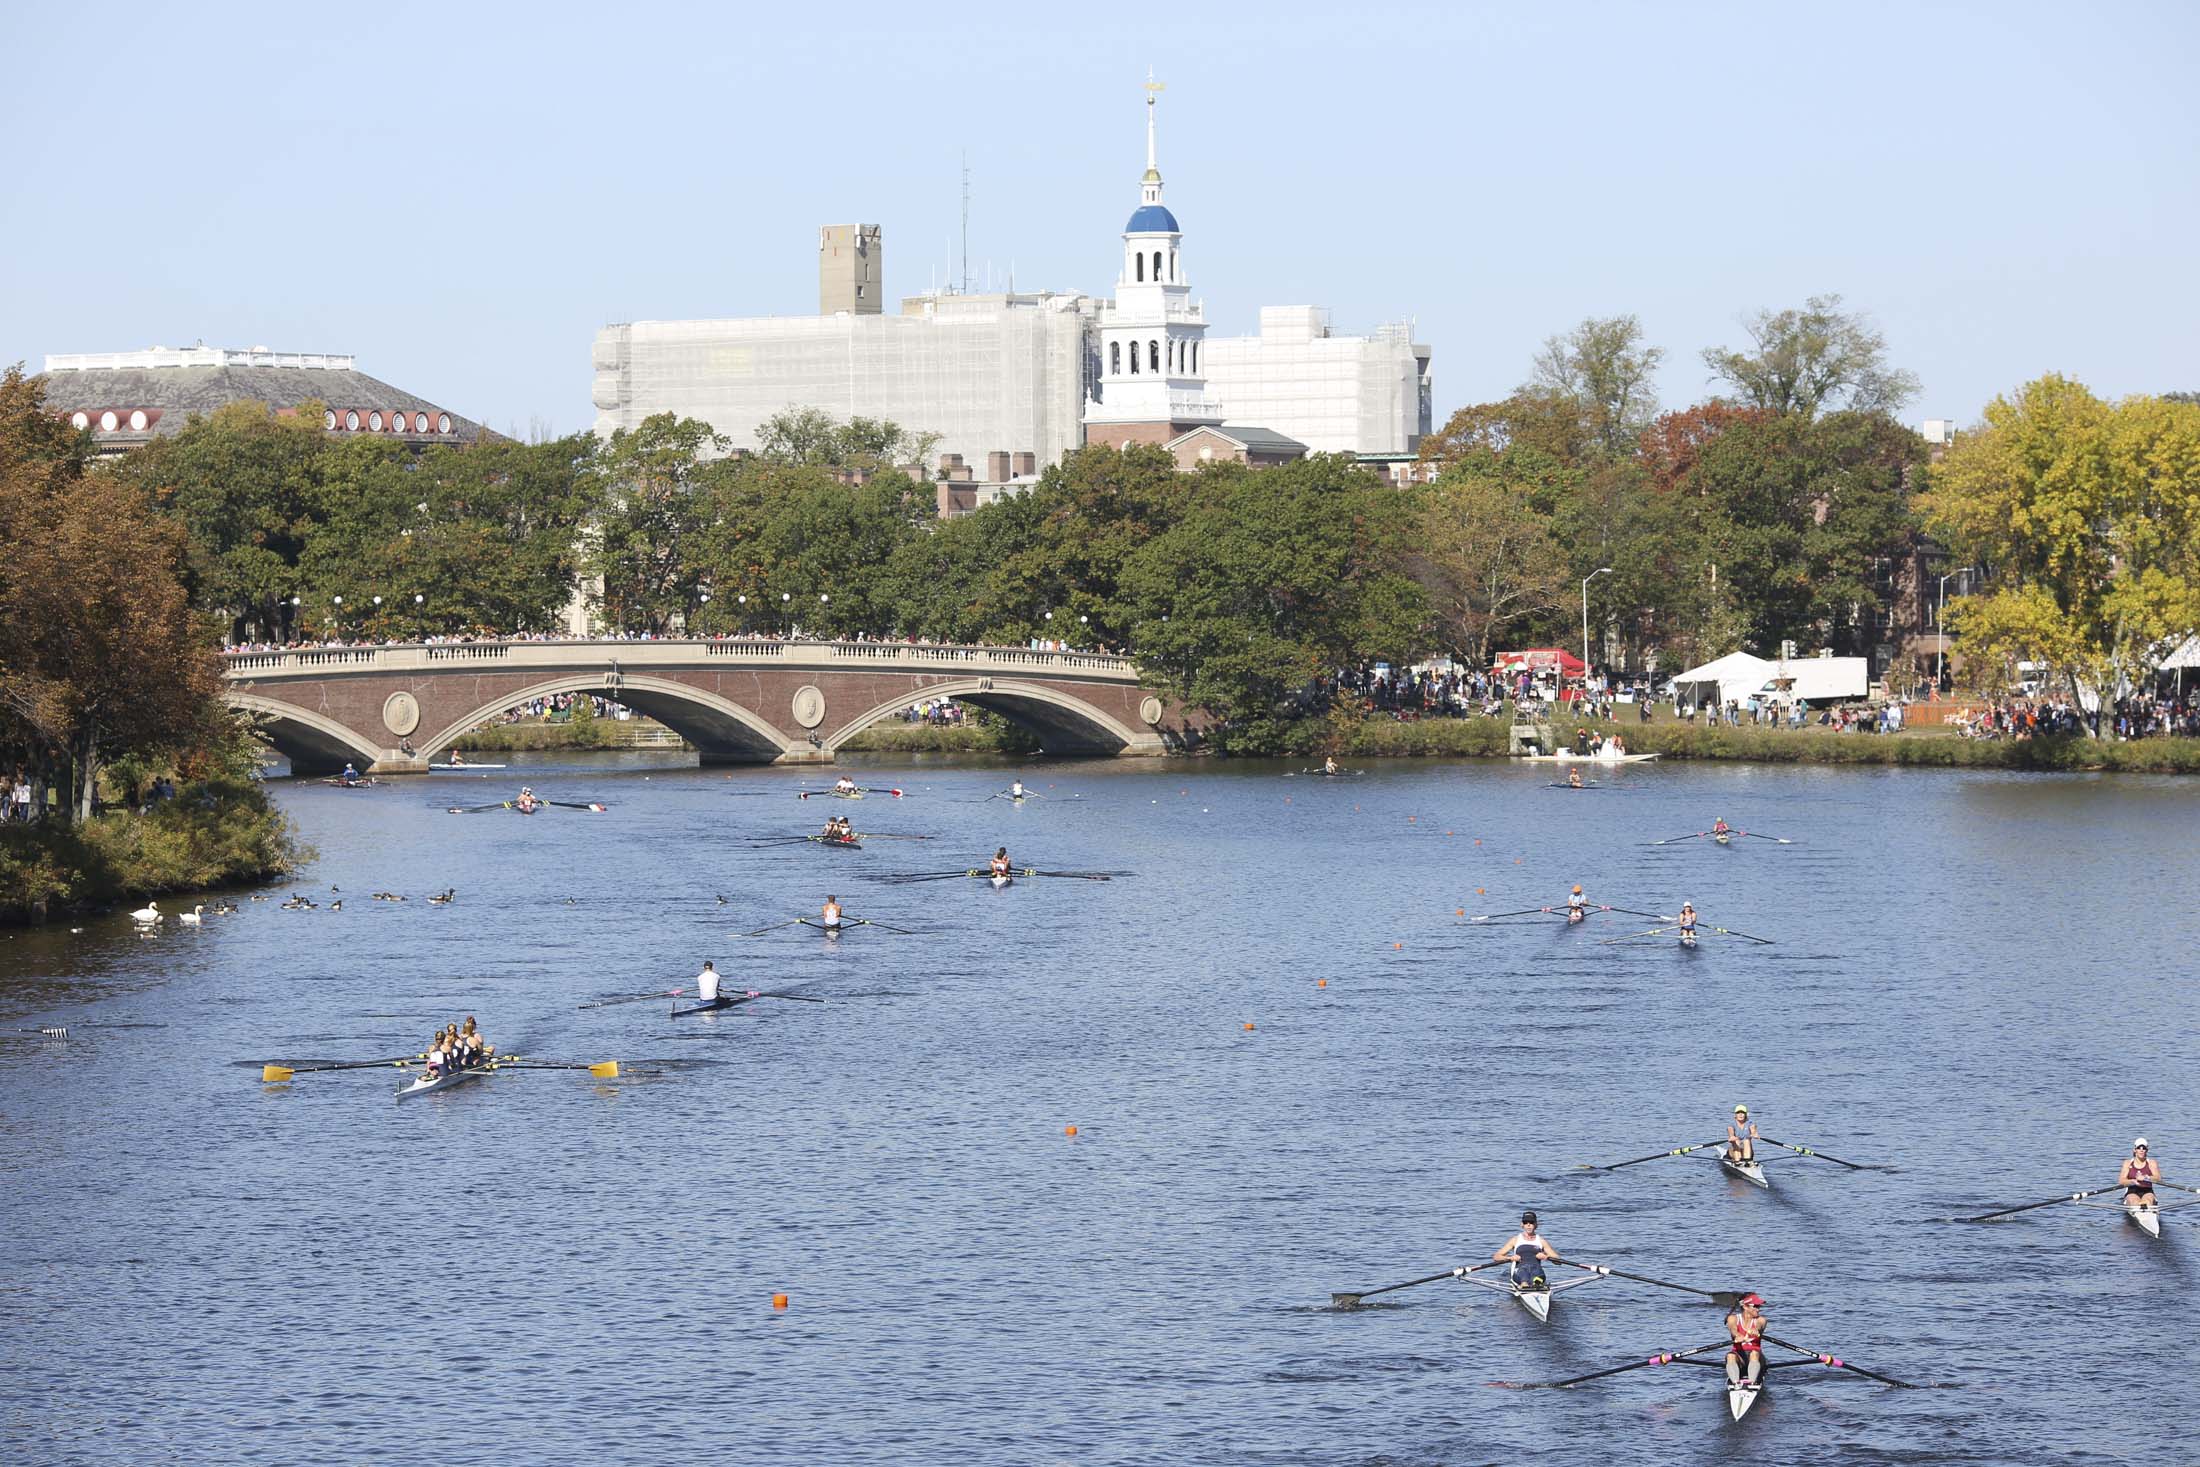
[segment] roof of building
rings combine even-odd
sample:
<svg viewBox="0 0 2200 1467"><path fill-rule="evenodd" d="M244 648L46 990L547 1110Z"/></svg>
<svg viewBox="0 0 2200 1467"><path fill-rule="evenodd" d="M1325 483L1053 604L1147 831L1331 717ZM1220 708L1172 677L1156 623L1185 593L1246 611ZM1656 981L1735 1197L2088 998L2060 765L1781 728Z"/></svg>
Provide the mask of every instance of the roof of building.
<svg viewBox="0 0 2200 1467"><path fill-rule="evenodd" d="M1217 426L1209 425L1193 429L1169 443L1170 448L1201 433L1212 433L1229 441L1241 449L1254 453L1271 454L1305 455L1308 451L1306 444L1274 430L1254 425L1225 424Z"/></svg>
<svg viewBox="0 0 2200 1467"><path fill-rule="evenodd" d="M293 412L304 403L318 401L334 416L332 429L341 432L374 432L422 443L469 443L488 432L480 424L356 370L350 356L312 356L193 348L107 355L49 356L43 380L48 409L67 416L84 415L98 442L124 448L180 432L188 420L233 402L258 401L279 413ZM103 428L102 415L115 413L116 428ZM379 412L383 427L369 426Z"/></svg>
<svg viewBox="0 0 2200 1467"><path fill-rule="evenodd" d="M1177 220L1167 208L1158 204L1147 204L1139 207L1130 218L1124 232L1129 234L1148 233L1181 233Z"/></svg>

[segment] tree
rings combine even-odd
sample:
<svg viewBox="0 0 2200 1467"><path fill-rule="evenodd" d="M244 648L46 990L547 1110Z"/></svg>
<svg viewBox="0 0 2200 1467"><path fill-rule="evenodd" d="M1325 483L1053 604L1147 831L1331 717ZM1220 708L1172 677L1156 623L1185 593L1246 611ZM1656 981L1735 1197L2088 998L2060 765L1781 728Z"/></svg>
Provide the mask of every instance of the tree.
<svg viewBox="0 0 2200 1467"><path fill-rule="evenodd" d="M1218 464L1189 477L1187 503L1176 523L1141 546L1124 566L1121 590L1135 621L1132 646L1144 669L1163 678L1188 701L1228 720L1218 737L1224 747L1271 749L1294 714L1293 700L1317 679L1373 656L1402 657L1418 644L1425 606L1419 589L1402 570L1403 549L1412 533L1412 500L1372 474L1337 456L1323 455L1264 471Z"/></svg>
<svg viewBox="0 0 2200 1467"><path fill-rule="evenodd" d="M665 413L646 418L635 430L619 430L603 445L595 462L604 482L605 506L594 526L587 564L602 583L597 600L604 619L613 630L660 634L699 611L707 591L697 543L711 520L716 495L708 491L739 471L737 465L723 457L730 443L704 423Z"/></svg>
<svg viewBox="0 0 2200 1467"><path fill-rule="evenodd" d="M1754 348L1743 352L1720 347L1706 348L1702 357L1715 376L1731 385L1745 404L1773 413L1795 413L1809 419L1823 409L1843 408L1861 412L1895 412L1916 394L1919 384L1914 374L1886 366L1885 339L1864 313L1843 311L1839 294L1810 296L1801 310L1757 311L1742 318Z"/></svg>
<svg viewBox="0 0 2200 1467"><path fill-rule="evenodd" d="M2144 686L2169 650L2200 624L2200 405L2138 396L2111 406L2074 381L2050 374L1989 405L1984 428L1962 436L1930 473L1920 504L1930 526L1956 554L1985 568L1985 588L1949 608L1949 625L1963 651L1988 663L2045 662L2060 670L2078 704L2097 694L2092 733L2099 735L2099 707L2131 687Z"/></svg>
<svg viewBox="0 0 2200 1467"><path fill-rule="evenodd" d="M1522 392L1537 391L1573 405L1580 418L1582 438L1610 457L1625 456L1656 412L1657 404L1652 378L1664 355L1663 349L1645 344L1639 320L1631 314L1605 318L1587 318L1570 332L1548 338L1533 360L1531 382Z"/></svg>
<svg viewBox="0 0 2200 1467"><path fill-rule="evenodd" d="M878 470L925 462L939 438L937 433L910 431L889 420L853 416L844 422L818 408L795 408L774 415L759 426L757 456L769 462L847 470Z"/></svg>
<svg viewBox="0 0 2200 1467"><path fill-rule="evenodd" d="M1427 597L1436 637L1447 652L1474 667L1492 666L1498 638L1530 617L1566 605L1572 572L1547 515L1537 513L1521 490L1483 473L1465 472L1446 476L1428 490L1419 509L1409 567Z"/></svg>

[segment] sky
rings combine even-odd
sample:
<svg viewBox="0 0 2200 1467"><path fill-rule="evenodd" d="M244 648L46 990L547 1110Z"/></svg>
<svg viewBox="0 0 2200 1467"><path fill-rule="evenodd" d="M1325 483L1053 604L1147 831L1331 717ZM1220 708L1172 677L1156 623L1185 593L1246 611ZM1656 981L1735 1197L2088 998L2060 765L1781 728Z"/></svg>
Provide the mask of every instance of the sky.
<svg viewBox="0 0 2200 1467"><path fill-rule="evenodd" d="M1905 416L1972 422L1994 396L2055 370L2109 395L2200 388L2200 86L2200 4L1587 4L1020 6L629 4L380 5L339 22L298 6L107 4L94 25L64 5L0 5L0 80L17 136L0 202L0 362L188 343L355 354L363 371L508 433L574 432L592 425L590 342L611 321L814 313L819 224L881 224L889 301L952 278L968 155L972 283L1107 292L1143 167L1146 69L1160 79L1160 161L1190 280L1216 336L1252 333L1262 304L1323 304L1340 332L1410 318L1433 351L1437 414L1507 394L1542 341L1586 317L1633 313L1665 355L1657 387L1669 407L1710 394L1702 350L1745 341L1741 316L1831 291L1870 315L1924 389Z"/></svg>

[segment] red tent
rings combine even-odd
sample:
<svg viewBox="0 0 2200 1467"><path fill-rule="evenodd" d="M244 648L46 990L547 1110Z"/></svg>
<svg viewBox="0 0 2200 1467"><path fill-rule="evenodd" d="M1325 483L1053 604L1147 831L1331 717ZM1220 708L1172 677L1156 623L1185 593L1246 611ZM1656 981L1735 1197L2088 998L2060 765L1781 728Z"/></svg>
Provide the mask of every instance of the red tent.
<svg viewBox="0 0 2200 1467"><path fill-rule="evenodd" d="M1494 666L1501 671L1515 671L1524 668L1537 672L1555 670L1565 677L1578 677L1586 672L1586 665L1577 657L1557 647L1499 653Z"/></svg>

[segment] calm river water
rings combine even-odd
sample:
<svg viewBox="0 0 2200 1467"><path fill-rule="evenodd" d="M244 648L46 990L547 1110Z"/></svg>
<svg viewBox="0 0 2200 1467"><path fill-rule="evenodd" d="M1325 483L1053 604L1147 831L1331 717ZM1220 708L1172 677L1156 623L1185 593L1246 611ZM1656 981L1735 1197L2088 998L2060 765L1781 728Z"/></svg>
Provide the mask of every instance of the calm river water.
<svg viewBox="0 0 2200 1467"><path fill-rule="evenodd" d="M0 941L0 1459L9 1463L502 1462L1437 1464L1609 1461L2163 1463L2188 1459L2200 1417L2200 1210L2168 1218L2157 1242L2111 1212L2064 1205L1984 1227L1929 1221L2110 1182L2135 1133L2148 1134L2169 1177L2200 1183L2193 855L2200 781L1654 765L1582 794L1550 788L1549 768L1406 763L1326 782L1259 765L1061 763L1029 771L1046 799L1009 806L1006 765L879 761L854 772L908 798L796 802L805 775L608 756L541 757L503 774L414 778L372 792L281 786L317 862L296 883L318 910L241 900L241 914L140 939L120 917ZM1713 1371L1650 1368L1570 1391L1504 1391L1719 1338L1718 1309L1618 1279L1564 1294L1546 1326L1500 1295L1444 1281L1345 1312L1328 1299L1488 1257L1531 1204L1567 1254L1690 1284L1761 1289L1780 1337L1944 1390L1897 1391L1824 1370L1783 1371L1760 1409L1731 1424ZM558 1060L664 1061L608 1083L570 1072L506 1074L397 1106L393 1071L321 1074L263 1087L260 1062L387 1057L467 1013L505 1048ZM1609 904L1670 912L1680 903L1778 944L1599 945L1649 922L1479 928L1457 916L1558 902L1574 880ZM1892 1171L1783 1161L1766 1194L1691 1156L1595 1175L1574 1168L1716 1137L1739 1099L1768 1134ZM822 996L671 1021L662 1002L581 1009L594 996L682 987L709 957L739 985ZM1006 842L1019 865L1136 871L1118 882L880 884L879 873L962 869ZM809 912L824 897L919 934L737 933ZM750 842L813 829L837 811L864 829L934 836L847 852ZM611 811L448 816L519 781ZM1642 845L1718 818L1801 843Z"/></svg>

